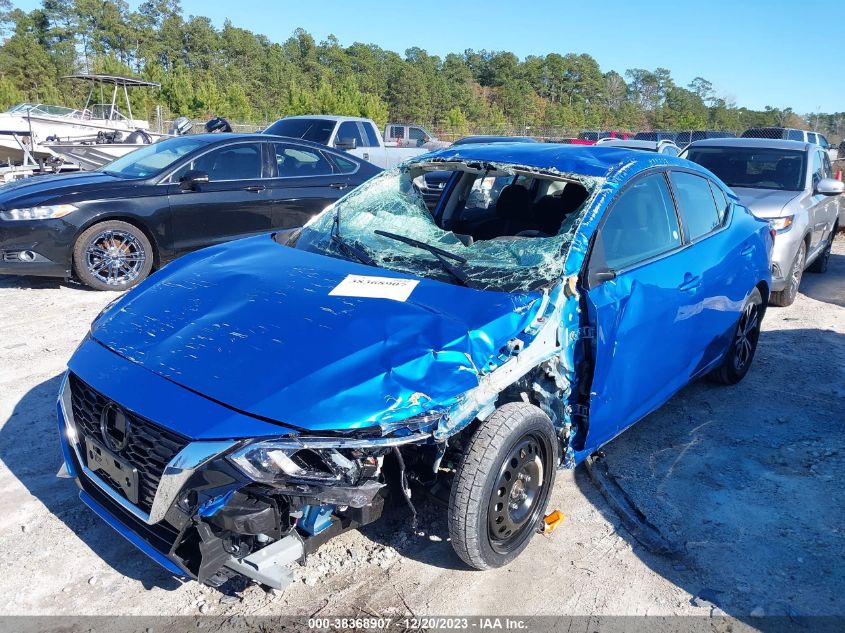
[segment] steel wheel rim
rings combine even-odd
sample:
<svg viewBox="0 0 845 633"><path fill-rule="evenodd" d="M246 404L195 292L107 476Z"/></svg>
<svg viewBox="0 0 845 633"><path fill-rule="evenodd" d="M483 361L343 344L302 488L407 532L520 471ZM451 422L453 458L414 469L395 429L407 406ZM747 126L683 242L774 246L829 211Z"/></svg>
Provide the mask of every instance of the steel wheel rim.
<svg viewBox="0 0 845 633"><path fill-rule="evenodd" d="M511 550L514 544L521 542L527 531L531 533L539 521L546 484L545 478L549 464L548 450L539 435L532 433L522 437L511 450L501 466L488 505L488 534L491 546L495 551L505 554Z"/></svg>
<svg viewBox="0 0 845 633"><path fill-rule="evenodd" d="M102 283L113 286L119 286L130 283L139 277L146 261L146 254L140 241L129 232L109 229L96 234L89 242L85 250L86 268L89 273Z"/></svg>
<svg viewBox="0 0 845 633"><path fill-rule="evenodd" d="M750 362L753 355L756 342L759 325L759 312L757 304L753 303L749 303L743 310L737 329L734 348L734 362L737 370L743 370Z"/></svg>

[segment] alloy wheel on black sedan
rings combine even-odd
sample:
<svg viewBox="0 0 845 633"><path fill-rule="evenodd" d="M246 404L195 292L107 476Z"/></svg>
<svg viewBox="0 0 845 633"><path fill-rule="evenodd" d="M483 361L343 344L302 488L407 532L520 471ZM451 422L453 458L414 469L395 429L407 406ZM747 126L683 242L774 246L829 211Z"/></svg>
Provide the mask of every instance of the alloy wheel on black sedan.
<svg viewBox="0 0 845 633"><path fill-rule="evenodd" d="M107 221L92 226L81 234L74 247L74 269L80 280L87 285L97 290L124 290L130 288L146 278L152 269L153 255L150 241L142 231L134 225L121 221Z"/></svg>

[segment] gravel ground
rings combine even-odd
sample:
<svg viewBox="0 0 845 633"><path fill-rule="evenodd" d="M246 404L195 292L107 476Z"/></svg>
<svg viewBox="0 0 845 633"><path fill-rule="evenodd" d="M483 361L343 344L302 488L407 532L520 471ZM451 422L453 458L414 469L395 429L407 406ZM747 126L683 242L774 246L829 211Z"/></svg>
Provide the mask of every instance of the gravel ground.
<svg viewBox="0 0 845 633"><path fill-rule="evenodd" d="M686 388L661 409L609 444L605 450L609 469L650 522L685 553L673 560L649 553L630 536L581 468L559 474L551 506L562 509L567 520L551 537L537 537L523 555L507 568L488 572L469 571L451 551L442 507L424 502L420 527L412 532L406 514L395 509L380 523L335 539L295 572L298 581L282 592L265 592L252 584L231 597L193 582L175 582L80 504L72 481L54 478L61 462L55 427L55 400L61 371L95 315L116 295L47 280L0 277L0 482L4 508L0 520L0 614L245 614L526 614L729 615L754 623L753 615L845 615L845 527L845 496L839 479L845 472L845 362L845 239L839 238L826 276L806 274L801 295L791 308L768 310L754 367L744 382L732 389L701 382Z"/></svg>

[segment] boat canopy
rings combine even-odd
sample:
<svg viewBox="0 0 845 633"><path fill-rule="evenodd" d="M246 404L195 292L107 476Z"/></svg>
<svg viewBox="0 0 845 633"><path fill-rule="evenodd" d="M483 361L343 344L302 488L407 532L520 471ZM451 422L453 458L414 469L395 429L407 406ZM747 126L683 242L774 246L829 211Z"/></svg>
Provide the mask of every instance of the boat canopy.
<svg viewBox="0 0 845 633"><path fill-rule="evenodd" d="M125 87L154 87L159 88L161 84L136 78L113 75L95 74L75 74L62 77L65 79L75 79L100 83L109 84Z"/></svg>

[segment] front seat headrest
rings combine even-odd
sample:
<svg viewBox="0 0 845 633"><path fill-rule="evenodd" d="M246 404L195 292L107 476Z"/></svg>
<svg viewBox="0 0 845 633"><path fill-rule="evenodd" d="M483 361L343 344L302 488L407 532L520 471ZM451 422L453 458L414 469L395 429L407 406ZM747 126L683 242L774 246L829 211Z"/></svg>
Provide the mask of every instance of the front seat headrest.
<svg viewBox="0 0 845 633"><path fill-rule="evenodd" d="M503 188L496 203L496 213L498 217L505 219L516 219L524 217L530 212L531 200L531 194L526 188L518 185L511 184Z"/></svg>

